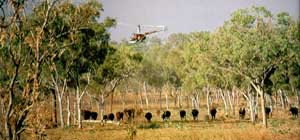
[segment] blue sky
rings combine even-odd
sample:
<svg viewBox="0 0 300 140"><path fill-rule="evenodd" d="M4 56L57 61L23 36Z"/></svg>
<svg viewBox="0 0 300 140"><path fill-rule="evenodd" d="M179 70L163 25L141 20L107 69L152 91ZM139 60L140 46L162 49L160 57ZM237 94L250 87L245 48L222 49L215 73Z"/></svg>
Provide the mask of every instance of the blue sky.
<svg viewBox="0 0 300 140"><path fill-rule="evenodd" d="M184 33L199 31L212 31L223 24L227 20L230 18L231 13L240 8L248 8L252 6L264 6L274 14L284 11L289 13L294 19L298 19L300 11L299 9L300 1L298 0L100 0L104 6L104 12L102 16L109 16L117 19L117 21L121 23L114 28L110 30L112 40L119 41L123 39L129 39L131 33L136 32L136 25L140 24L151 25L164 25L168 27L168 31L156 34L156 36L164 38L173 33L183 32ZM154 28L144 28L144 30L150 30Z"/></svg>

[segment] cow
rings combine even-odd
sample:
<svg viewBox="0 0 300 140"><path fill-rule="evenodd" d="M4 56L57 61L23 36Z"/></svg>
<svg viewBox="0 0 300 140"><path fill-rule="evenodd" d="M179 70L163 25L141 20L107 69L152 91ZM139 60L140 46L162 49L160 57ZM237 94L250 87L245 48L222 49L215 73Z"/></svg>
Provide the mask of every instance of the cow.
<svg viewBox="0 0 300 140"><path fill-rule="evenodd" d="M180 110L180 116L181 120L186 119L186 111L184 110Z"/></svg>
<svg viewBox="0 0 300 140"><path fill-rule="evenodd" d="M210 108L210 114L212 118L212 120L215 120L216 119L216 115L217 111L216 108L212 108L211 110Z"/></svg>
<svg viewBox="0 0 300 140"><path fill-rule="evenodd" d="M296 107L290 107L289 111L290 111L293 117L296 118L298 117L298 108Z"/></svg>
<svg viewBox="0 0 300 140"><path fill-rule="evenodd" d="M193 109L192 112L193 119L196 120L197 119L198 121L198 117L199 111L197 109Z"/></svg>
<svg viewBox="0 0 300 140"><path fill-rule="evenodd" d="M102 121L106 122L108 119L108 115L103 115Z"/></svg>
<svg viewBox="0 0 300 140"><path fill-rule="evenodd" d="M98 115L98 113L97 112L93 112L88 110L82 110L81 113L83 117L83 120L96 120Z"/></svg>
<svg viewBox="0 0 300 140"><path fill-rule="evenodd" d="M98 113L96 112L91 112L90 115L90 119L95 120L97 119Z"/></svg>
<svg viewBox="0 0 300 140"><path fill-rule="evenodd" d="M240 119L244 119L245 117L246 111L244 107L241 107L239 110L239 115Z"/></svg>
<svg viewBox="0 0 300 140"><path fill-rule="evenodd" d="M124 113L127 117L129 121L130 120L134 119L135 109L131 108L129 109L124 109Z"/></svg>
<svg viewBox="0 0 300 140"><path fill-rule="evenodd" d="M111 113L108 115L108 119L111 121L115 120L114 119L114 115L115 114Z"/></svg>
<svg viewBox="0 0 300 140"><path fill-rule="evenodd" d="M118 112L117 111L116 116L117 121L119 121L123 120L124 113L122 112Z"/></svg>
<svg viewBox="0 0 300 140"><path fill-rule="evenodd" d="M152 116L151 112L147 112L145 115L145 119L146 118L148 122L151 122Z"/></svg>
<svg viewBox="0 0 300 140"><path fill-rule="evenodd" d="M91 115L91 112L87 110L82 110L81 113L82 115L84 120L89 120Z"/></svg>
<svg viewBox="0 0 300 140"><path fill-rule="evenodd" d="M265 107L265 113L267 118L269 118L271 116L272 112L272 108L268 107Z"/></svg>
<svg viewBox="0 0 300 140"><path fill-rule="evenodd" d="M171 113L170 111L164 111L162 115L162 119L165 120L166 120L170 119Z"/></svg>

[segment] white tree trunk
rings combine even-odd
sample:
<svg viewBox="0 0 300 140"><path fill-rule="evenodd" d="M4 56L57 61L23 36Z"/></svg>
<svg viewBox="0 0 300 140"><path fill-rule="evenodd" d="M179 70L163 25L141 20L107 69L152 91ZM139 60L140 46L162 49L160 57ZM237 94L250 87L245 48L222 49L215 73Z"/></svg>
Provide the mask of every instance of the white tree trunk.
<svg viewBox="0 0 300 140"><path fill-rule="evenodd" d="M200 107L200 101L199 94L197 92L196 99L196 109L198 109L199 111Z"/></svg>
<svg viewBox="0 0 300 140"><path fill-rule="evenodd" d="M57 94L59 107L60 120L61 128L64 128L64 122L63 113L62 100L62 95L61 97L62 94L57 93L58 95Z"/></svg>
<svg viewBox="0 0 300 140"><path fill-rule="evenodd" d="M90 82L90 73L88 73L87 76L87 84L81 93L80 92L80 88L78 84L76 87L76 99L77 103L78 121L77 119L78 123L78 128L82 128L81 112L81 101L86 92L88 86Z"/></svg>
<svg viewBox="0 0 300 140"><path fill-rule="evenodd" d="M144 82L143 86L145 99L146 104L146 108L149 109L149 103L147 93L147 89L146 82Z"/></svg>
<svg viewBox="0 0 300 140"><path fill-rule="evenodd" d="M260 96L261 100L261 105L262 111L263 121L263 125L267 128L268 127L267 124L267 119L265 111L265 104L264 93L261 89L260 92L261 98Z"/></svg>
<svg viewBox="0 0 300 140"><path fill-rule="evenodd" d="M280 97L281 105L282 109L285 109L284 97L282 91L283 90L279 90L278 92Z"/></svg>
<svg viewBox="0 0 300 140"><path fill-rule="evenodd" d="M71 118L71 112L70 109L71 111L70 107L71 109L70 104L70 98L68 94L67 97L67 126L69 127L70 126Z"/></svg>
<svg viewBox="0 0 300 140"><path fill-rule="evenodd" d="M136 93L140 95L140 108L143 108L143 94L142 96L143 92L140 92L140 94L138 93Z"/></svg>
<svg viewBox="0 0 300 140"><path fill-rule="evenodd" d="M77 111L77 115L78 119L77 117L78 124L78 128L82 128L81 115L81 102L80 97L79 93L80 95L79 91L80 93L79 88L78 86L76 89L76 99Z"/></svg>
<svg viewBox="0 0 300 140"><path fill-rule="evenodd" d="M206 93L207 105L207 109L208 113L207 111L208 115L210 115L210 105L211 105L210 92L208 86L206 89Z"/></svg>
<svg viewBox="0 0 300 140"><path fill-rule="evenodd" d="M125 97L125 93L122 93L122 110L124 110L126 105Z"/></svg>
<svg viewBox="0 0 300 140"><path fill-rule="evenodd" d="M76 113L77 112L77 109L76 108L77 108L77 104L75 100L74 104L73 104L73 123L74 123L74 125L77 125L77 113ZM76 95L75 95L76 96ZM75 98L76 98L76 97Z"/></svg>
<svg viewBox="0 0 300 140"><path fill-rule="evenodd" d="M255 100L254 102L255 98L254 96L250 91L249 89L247 92L247 94L246 94L243 92L241 92L246 99L247 101L247 103L249 107L250 113L249 112L250 116L250 119L252 123L255 123L255 118L256 120L255 115L255 110L254 112L255 106Z"/></svg>
<svg viewBox="0 0 300 140"><path fill-rule="evenodd" d="M192 108L195 108L196 104L195 102L196 102L194 97L192 95L190 98L192 104Z"/></svg>
<svg viewBox="0 0 300 140"><path fill-rule="evenodd" d="M182 95L181 91L179 91L178 100L178 107L181 108L182 108Z"/></svg>
<svg viewBox="0 0 300 140"><path fill-rule="evenodd" d="M230 110L233 115L235 115L234 102L234 97L235 95L233 90L231 91L227 90L226 92L227 92L228 101L230 106Z"/></svg>
<svg viewBox="0 0 300 140"><path fill-rule="evenodd" d="M160 110L162 110L162 91L160 89L159 94L159 100L160 106Z"/></svg>
<svg viewBox="0 0 300 140"><path fill-rule="evenodd" d="M263 123L264 127L266 128L268 127L267 123L267 119L265 111L265 104L264 93L261 87L260 87L256 85L252 82L251 81L251 85L255 88L256 92L260 95L261 107Z"/></svg>
<svg viewBox="0 0 300 140"><path fill-rule="evenodd" d="M102 95L98 98L100 98L99 107L100 116L103 117L103 115L105 115L104 109L105 103L105 99L103 94L100 94ZM123 108L123 110L124 110L124 109ZM102 118L101 117L101 119L102 119Z"/></svg>
<svg viewBox="0 0 300 140"><path fill-rule="evenodd" d="M63 109L62 101L66 88L66 79L64 79L61 91L59 88L60 86L58 84L58 79L56 78L55 79L53 75L51 76L53 84L55 88L55 91L57 95L58 99L59 110L60 118L60 122L61 128L64 128L64 124ZM56 77L58 76L57 72L56 74Z"/></svg>
<svg viewBox="0 0 300 140"><path fill-rule="evenodd" d="M165 97L166 103L166 107L168 111L169 109L168 98L168 94L166 93L165 95L166 99Z"/></svg>
<svg viewBox="0 0 300 140"><path fill-rule="evenodd" d="M228 108L226 98L227 97L223 94L225 94L220 88L219 92L219 96L220 95L223 101L224 107L225 116L228 116Z"/></svg>

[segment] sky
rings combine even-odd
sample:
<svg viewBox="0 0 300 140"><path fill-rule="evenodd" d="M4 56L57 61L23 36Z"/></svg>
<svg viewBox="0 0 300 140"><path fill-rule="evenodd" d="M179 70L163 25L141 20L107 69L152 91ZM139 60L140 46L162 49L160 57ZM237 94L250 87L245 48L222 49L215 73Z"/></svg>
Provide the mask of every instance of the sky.
<svg viewBox="0 0 300 140"><path fill-rule="evenodd" d="M159 37L164 38L173 33L178 33L180 32L185 33L201 31L213 31L222 25L224 21L229 20L232 12L242 8L249 8L253 6L264 6L275 15L280 12L287 12L295 19L299 18L300 9L299 11L300 0L100 0L104 6L104 12L102 17L108 17L116 18L119 23L116 27L110 30L111 34L111 39L115 41L119 41L123 39L129 39L132 33L136 31L136 27L138 24L147 25L165 25L169 29L165 32L161 32L153 35ZM155 28L147 28L142 28L142 31L148 31Z"/></svg>

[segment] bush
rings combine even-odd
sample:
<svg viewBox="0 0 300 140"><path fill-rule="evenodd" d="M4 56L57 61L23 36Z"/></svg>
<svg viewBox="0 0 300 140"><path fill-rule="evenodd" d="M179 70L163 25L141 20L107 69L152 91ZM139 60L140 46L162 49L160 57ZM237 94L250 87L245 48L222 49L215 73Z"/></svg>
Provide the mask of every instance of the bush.
<svg viewBox="0 0 300 140"><path fill-rule="evenodd" d="M160 124L155 122L153 122L149 123L144 125L145 124L141 124L138 128L145 129L155 129L160 128Z"/></svg>

